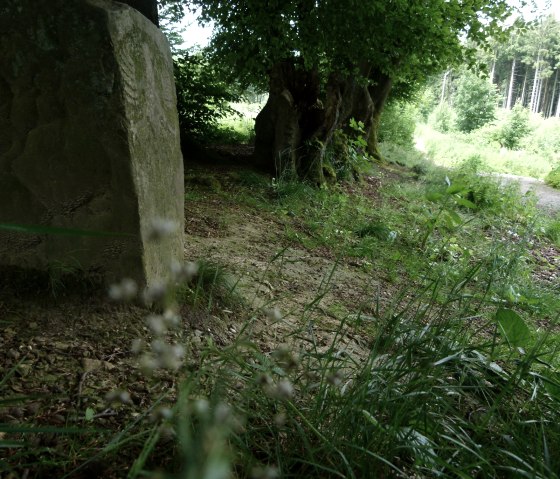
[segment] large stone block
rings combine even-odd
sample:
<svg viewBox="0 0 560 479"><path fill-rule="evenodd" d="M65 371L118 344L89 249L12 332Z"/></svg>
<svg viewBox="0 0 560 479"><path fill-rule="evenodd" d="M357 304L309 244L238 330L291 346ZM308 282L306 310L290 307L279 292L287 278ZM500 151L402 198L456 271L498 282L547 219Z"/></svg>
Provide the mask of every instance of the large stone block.
<svg viewBox="0 0 560 479"><path fill-rule="evenodd" d="M44 226L114 233L118 236L25 234L0 230L0 264L43 269L51 267L73 267L102 273L109 280L127 276L148 284L166 276L170 263L183 258L183 172L171 54L165 37L150 21L128 5L108 0L1 0L0 5L0 223ZM176 224L177 231L157 242L149 239L152 222L162 218Z"/></svg>

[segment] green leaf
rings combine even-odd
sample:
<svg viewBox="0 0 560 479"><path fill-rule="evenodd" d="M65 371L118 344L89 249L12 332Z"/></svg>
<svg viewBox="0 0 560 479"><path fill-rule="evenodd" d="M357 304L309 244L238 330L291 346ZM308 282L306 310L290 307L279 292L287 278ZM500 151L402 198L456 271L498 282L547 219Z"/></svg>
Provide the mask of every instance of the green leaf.
<svg viewBox="0 0 560 479"><path fill-rule="evenodd" d="M468 200L464 198L458 198L457 197L456 202L458 205L466 207L470 209L475 209L477 208L475 204Z"/></svg>
<svg viewBox="0 0 560 479"><path fill-rule="evenodd" d="M449 194L455 194L466 190L466 186L459 183L455 183L457 184L453 184L447 188L446 193Z"/></svg>
<svg viewBox="0 0 560 479"><path fill-rule="evenodd" d="M95 411L91 408L88 407L85 412L85 420L88 421L92 421L95 415Z"/></svg>
<svg viewBox="0 0 560 479"><path fill-rule="evenodd" d="M441 218L442 218L442 221L447 228L449 229L453 229L456 225L456 224L453 219L449 213L450 212L446 212Z"/></svg>
<svg viewBox="0 0 560 479"><path fill-rule="evenodd" d="M456 225L460 225L462 222L462 218L455 212L450 210L447 212L449 216Z"/></svg>
<svg viewBox="0 0 560 479"><path fill-rule="evenodd" d="M16 448L25 447L25 442L15 441L0 440L0 449L7 448Z"/></svg>
<svg viewBox="0 0 560 479"><path fill-rule="evenodd" d="M434 192L428 192L426 195L426 199L429 201L433 202L437 202L441 200L443 197L444 196L440 193Z"/></svg>
<svg viewBox="0 0 560 479"><path fill-rule="evenodd" d="M499 309L496 314L496 320L498 324L500 332L511 346L526 347L531 338L531 332L523 319L516 313L512 310L506 309Z"/></svg>
<svg viewBox="0 0 560 479"><path fill-rule="evenodd" d="M541 376L543 380L544 386L548 393L555 397L560 399L560 374L551 372L548 373Z"/></svg>

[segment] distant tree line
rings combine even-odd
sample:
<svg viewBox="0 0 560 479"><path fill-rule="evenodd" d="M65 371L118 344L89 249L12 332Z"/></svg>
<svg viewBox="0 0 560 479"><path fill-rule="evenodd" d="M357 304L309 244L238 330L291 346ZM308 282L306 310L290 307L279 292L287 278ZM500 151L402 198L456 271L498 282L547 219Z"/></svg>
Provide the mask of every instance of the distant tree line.
<svg viewBox="0 0 560 479"><path fill-rule="evenodd" d="M479 63L487 71L489 83L495 87L497 105L507 110L512 110L517 103L535 113L539 113L545 118L560 117L560 22L551 15L528 24L520 24L513 29L509 38L506 42L491 41L489 49L479 52ZM465 72L460 70L448 70L439 77L440 91L438 96L440 103L453 101L456 91L465 81Z"/></svg>

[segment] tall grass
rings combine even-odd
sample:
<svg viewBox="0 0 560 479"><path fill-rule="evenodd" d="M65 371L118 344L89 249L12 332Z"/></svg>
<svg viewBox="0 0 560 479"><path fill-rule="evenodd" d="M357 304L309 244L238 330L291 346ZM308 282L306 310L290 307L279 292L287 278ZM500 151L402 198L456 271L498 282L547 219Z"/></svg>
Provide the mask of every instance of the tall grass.
<svg viewBox="0 0 560 479"><path fill-rule="evenodd" d="M178 381L176 391L165 393L104 444L94 441L72 460L77 467L64 463L65 477L79 477L90 465L135 452L126 477L175 477L185 479L304 477L377 478L492 478L496 477L557 478L560 466L560 378L557 337L533 327L526 318L541 311L521 292L527 281L526 253L537 223L532 203L520 201L513 191L505 194L488 178L480 178L467 166L447 179L446 172L430 172L426 185L419 186L415 179L388 187L381 211L373 211L366 197L348 195L342 187L333 191L319 190L281 178L270 184L251 174L236 178L251 194L250 206L304 223L309 232L308 247L327 247L339 257L360 255L371 259L371 275L380 274L390 261L415 268L415 274L404 272L388 303L375 291L366 292L353 309L340 315L327 343L317 341L316 328L322 317L318 308L339 261L296 321L289 321L287 334L275 338L272 352L256 332L257 326L271 330L284 321L280 311L264 312L239 299L226 269L209 261L176 269L175 276L185 279L185 287L172 285L180 300L213 316L224 306L236 305L236 335L231 343L217 345L210 336L194 342L189 329L179 334L182 319L164 304L163 314L150 315L147 322L154 340L140 358L151 370L169 363ZM42 467L23 452L26 437L0 424L0 445L14 452L12 456L29 462L26 467ZM169 386L157 374L142 379L159 391ZM551 223L545 234L556 237L556 223Z"/></svg>
<svg viewBox="0 0 560 479"><path fill-rule="evenodd" d="M432 161L439 166L454 168L459 167L466 159L476 156L481 158L487 172L505 173L538 178L544 178L551 170L554 162L546 156L529 150L521 150L517 151L502 149L498 146L485 143L484 138L480 137L481 133L477 131L469 135L456 132L448 133L440 133L425 125L419 125L416 132L417 143Z"/></svg>
<svg viewBox="0 0 560 479"><path fill-rule="evenodd" d="M343 321L328 348L319 348L305 328L292 334L307 346L303 347L293 340L294 348L264 355L245 333L234 344L222 350L209 346L183 386L182 398L176 409L182 457L189 473L182 477L210 477L202 474L213 470L213 477L255 477L512 477L555 478L560 468L560 458L552 452L560 448L558 372L544 360L558 351L543 335L526 344L523 352L509 346L493 313L488 316L461 297L470 281L481 271L477 264L446 292L436 280L415 291L403 291L389 308L372 317L359 312ZM342 328L370 321L375 333L369 342L369 353L364 357L343 354Z"/></svg>

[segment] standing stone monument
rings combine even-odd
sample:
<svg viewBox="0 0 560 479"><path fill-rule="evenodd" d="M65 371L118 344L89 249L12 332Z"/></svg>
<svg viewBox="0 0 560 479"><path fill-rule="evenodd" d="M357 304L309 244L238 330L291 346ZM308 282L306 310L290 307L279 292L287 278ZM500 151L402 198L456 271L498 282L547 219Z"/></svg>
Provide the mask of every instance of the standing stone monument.
<svg viewBox="0 0 560 479"><path fill-rule="evenodd" d="M75 268L102 274L109 282L127 276L143 284L151 284L167 275L170 263L183 259L183 171L171 53L165 37L152 22L130 6L111 0L1 0L0 5L0 264L45 270L52 267ZM151 238L152 223L174 225L174 231L157 241ZM33 234L7 230L6 225L47 227L47 233L31 228ZM88 231L93 234L51 234L53 228Z"/></svg>

